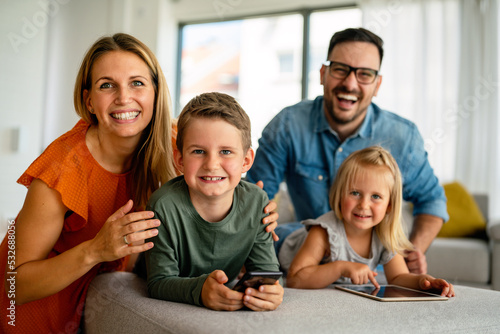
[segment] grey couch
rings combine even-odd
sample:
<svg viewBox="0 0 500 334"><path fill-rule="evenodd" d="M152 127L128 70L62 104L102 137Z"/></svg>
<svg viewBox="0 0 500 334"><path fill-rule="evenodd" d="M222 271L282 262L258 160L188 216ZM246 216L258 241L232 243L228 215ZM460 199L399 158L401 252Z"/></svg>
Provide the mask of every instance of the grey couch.
<svg viewBox="0 0 500 334"><path fill-rule="evenodd" d="M132 273L117 272L99 275L95 278L89 288L84 315L84 330L86 334L135 333L200 333L236 333L240 334L249 333L372 333L500 333L500 292L463 286L455 286L456 296L446 301L416 302L380 302L358 296L329 287L317 290L305 290L285 288L284 300L277 310L270 312L255 312L244 310L232 312L213 311L202 307L159 300L148 298L146 282Z"/></svg>
<svg viewBox="0 0 500 334"><path fill-rule="evenodd" d="M426 253L426 257L428 264L428 271L433 275L444 278L455 284L462 284L486 288L491 288L495 290L500 290L500 222L492 222L487 219L487 240L472 238L436 238L431 245ZM484 195L474 195L475 200L482 212L484 217L489 217L488 212L488 196Z"/></svg>
<svg viewBox="0 0 500 334"><path fill-rule="evenodd" d="M446 279L452 283L484 288L491 288L496 290L500 290L500 222L494 222L488 221L489 214L488 203L488 195L474 194L474 198L487 222L487 239L469 238L436 238L426 252L426 257L428 265L428 272L432 275ZM407 206L403 211L404 221L408 222L412 222L411 212Z"/></svg>

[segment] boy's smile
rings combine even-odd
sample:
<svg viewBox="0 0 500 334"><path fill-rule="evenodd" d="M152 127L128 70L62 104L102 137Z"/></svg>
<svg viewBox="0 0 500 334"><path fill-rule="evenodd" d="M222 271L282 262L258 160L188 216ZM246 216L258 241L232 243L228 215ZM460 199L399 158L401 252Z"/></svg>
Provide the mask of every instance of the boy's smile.
<svg viewBox="0 0 500 334"><path fill-rule="evenodd" d="M225 206L229 210L232 203L234 190L240 181L242 173L248 171L253 161L253 149L245 151L243 147L241 132L233 125L219 118L201 118L192 118L185 131L182 155L177 149L174 155L177 166L184 174L185 181L189 187L190 196L194 206L200 212L200 206L214 205Z"/></svg>

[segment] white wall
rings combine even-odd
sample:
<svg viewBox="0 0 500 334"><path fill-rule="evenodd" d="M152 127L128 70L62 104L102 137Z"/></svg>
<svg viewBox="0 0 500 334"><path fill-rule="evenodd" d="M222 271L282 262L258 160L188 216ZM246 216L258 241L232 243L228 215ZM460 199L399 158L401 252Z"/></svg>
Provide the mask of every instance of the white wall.
<svg viewBox="0 0 500 334"><path fill-rule="evenodd" d="M2 104L0 111L0 171L0 233L6 230L7 220L16 216L24 201L25 189L15 183L21 173L38 154L41 148L41 129L40 124L43 116L45 67L48 17L36 1L29 0L17 2L6 0L0 0L0 100Z"/></svg>
<svg viewBox="0 0 500 334"><path fill-rule="evenodd" d="M8 220L16 216L22 206L26 192L25 187L17 184L16 180L29 165L51 141L71 128L77 120L73 105L73 86L80 63L87 48L100 36L121 31L133 34L143 41L155 52L158 44L160 15L169 18L170 2L165 0L126 1L116 0L26 0L20 1L0 0L0 101L2 101L0 131L0 237L5 232ZM163 47L163 54L175 54L176 34L169 25L162 24L163 35L171 33L172 47ZM172 59L172 63L165 62L165 66L172 67L176 64Z"/></svg>

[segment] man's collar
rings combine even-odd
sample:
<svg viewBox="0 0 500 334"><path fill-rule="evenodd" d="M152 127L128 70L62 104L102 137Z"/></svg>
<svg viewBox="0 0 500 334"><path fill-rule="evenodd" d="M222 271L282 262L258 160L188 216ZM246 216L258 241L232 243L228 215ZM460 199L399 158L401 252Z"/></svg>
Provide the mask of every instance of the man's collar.
<svg viewBox="0 0 500 334"><path fill-rule="evenodd" d="M324 106L324 100L322 96L318 96L314 101L314 105L313 107L316 111L318 108L321 112L316 113L316 117L315 124L314 128L315 132L332 131L333 131L330 126L326 118Z"/></svg>
<svg viewBox="0 0 500 334"><path fill-rule="evenodd" d="M373 121L373 103L372 103L368 106L367 111L365 117L362 124L356 132L356 133L349 137L353 137L358 135L363 138L370 138L372 137Z"/></svg>

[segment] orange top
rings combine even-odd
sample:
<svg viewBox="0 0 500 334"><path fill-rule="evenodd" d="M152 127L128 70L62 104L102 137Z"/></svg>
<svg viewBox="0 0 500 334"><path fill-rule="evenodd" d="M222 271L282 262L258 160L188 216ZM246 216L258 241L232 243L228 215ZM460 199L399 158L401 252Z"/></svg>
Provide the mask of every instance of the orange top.
<svg viewBox="0 0 500 334"><path fill-rule="evenodd" d="M131 173L114 174L101 167L93 157L86 146L85 137L89 124L80 119L74 128L57 139L37 158L17 182L29 187L34 177L44 181L49 187L58 191L65 206L74 213L65 218L62 232L48 257L53 257L95 236L106 220L132 197L131 186ZM58 293L48 297L12 308L6 293L4 276L0 281L0 304L3 311L7 310L7 317L3 316L0 322L0 333L76 333L79 329L87 291L91 280L99 273L125 269L127 259L123 258L117 261L98 264L83 276ZM8 255L15 255L9 247L7 234L0 247L0 268L6 268ZM15 282L15 273L8 273L14 268L7 268L7 278L14 277ZM8 285L7 292L15 292L15 286Z"/></svg>

